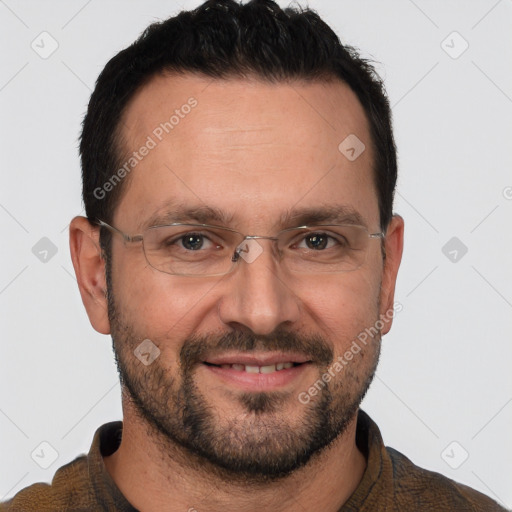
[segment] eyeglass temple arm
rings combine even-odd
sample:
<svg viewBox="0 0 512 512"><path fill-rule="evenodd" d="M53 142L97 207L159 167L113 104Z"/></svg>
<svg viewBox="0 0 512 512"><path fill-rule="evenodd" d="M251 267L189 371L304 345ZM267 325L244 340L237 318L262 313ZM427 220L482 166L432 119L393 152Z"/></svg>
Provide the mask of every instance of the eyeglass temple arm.
<svg viewBox="0 0 512 512"><path fill-rule="evenodd" d="M142 235L136 235L132 236L128 235L116 228L108 224L101 220L96 221L100 227L103 227L110 231L111 233L118 234L122 237L124 242L130 242L130 243L142 241L143 237Z"/></svg>

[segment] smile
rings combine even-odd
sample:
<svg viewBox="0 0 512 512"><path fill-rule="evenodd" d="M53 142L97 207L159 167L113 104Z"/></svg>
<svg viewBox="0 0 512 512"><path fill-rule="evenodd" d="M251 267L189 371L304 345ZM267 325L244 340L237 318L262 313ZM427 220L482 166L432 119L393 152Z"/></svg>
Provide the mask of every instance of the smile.
<svg viewBox="0 0 512 512"><path fill-rule="evenodd" d="M231 364L211 365L213 366L217 366L223 369L231 369L242 372L253 373L258 373L267 374L282 370L291 368L298 365L303 363L285 362L274 364L264 366L239 364L237 363Z"/></svg>
<svg viewBox="0 0 512 512"><path fill-rule="evenodd" d="M292 386L297 386L304 373L309 371L312 361L302 354L280 353L242 353L238 352L211 357L207 357L202 366L214 380L220 379L231 388L236 387L248 391L269 391L283 389Z"/></svg>

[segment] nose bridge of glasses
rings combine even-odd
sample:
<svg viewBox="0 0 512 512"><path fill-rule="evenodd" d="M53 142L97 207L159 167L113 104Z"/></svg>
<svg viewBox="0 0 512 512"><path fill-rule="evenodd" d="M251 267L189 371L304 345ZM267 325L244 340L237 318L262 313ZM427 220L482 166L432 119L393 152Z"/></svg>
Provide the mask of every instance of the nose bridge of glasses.
<svg viewBox="0 0 512 512"><path fill-rule="evenodd" d="M233 263L237 261L242 257L247 263L251 263L263 253L265 249L257 240L269 240L272 242L279 242L279 238L275 236L253 235L245 235L241 234L242 238L236 245L232 258ZM275 250L278 244L273 244L272 254L276 255Z"/></svg>

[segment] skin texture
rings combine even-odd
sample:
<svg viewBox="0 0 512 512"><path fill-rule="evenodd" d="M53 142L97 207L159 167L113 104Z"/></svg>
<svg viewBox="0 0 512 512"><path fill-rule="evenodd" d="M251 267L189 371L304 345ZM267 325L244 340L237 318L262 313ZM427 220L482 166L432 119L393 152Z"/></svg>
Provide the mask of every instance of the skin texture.
<svg viewBox="0 0 512 512"><path fill-rule="evenodd" d="M278 263L271 241L259 241L264 252L252 263L241 261L233 272L223 277L192 278L161 273L148 265L140 244L123 244L122 237L113 237L110 305L106 294L105 264L98 247L98 229L82 218L74 218L70 230L71 251L83 301L93 326L99 333L112 334L123 384L124 431L120 448L105 461L108 470L127 499L140 510L259 510L268 506L277 511L298 509L336 511L357 487L367 463L355 444L355 413L374 373L380 349L380 336L376 337L306 405L296 398L323 375L331 362L344 355L356 337L392 309L395 284L403 246L403 219L394 215L384 238L386 257L384 261L379 240L371 240L366 261L358 270L341 274L293 275ZM372 149L365 113L350 89L340 82L302 82L270 84L254 79L215 80L189 74L156 76L134 96L124 115L123 143L127 156L144 144L148 136L193 96L198 103L131 172L112 224L128 234L135 235L168 203L219 208L229 219L229 226L246 234L272 235L285 228L300 225L292 219L281 223L282 216L298 208L347 207L358 212L371 233L380 231L377 196L372 173ZM302 355L309 363L283 385L269 391L248 390L227 381L200 362L213 355L234 356L248 352L263 357L278 353ZM146 367L132 353L143 339L149 339L160 348L159 358ZM349 161L337 147L350 134L356 134L367 148L355 161ZM317 451L301 462L295 455L309 448ZM334 439L324 448L318 438L326 436ZM388 333L392 322L387 320L380 335ZM282 461L281 471L269 472Z"/></svg>

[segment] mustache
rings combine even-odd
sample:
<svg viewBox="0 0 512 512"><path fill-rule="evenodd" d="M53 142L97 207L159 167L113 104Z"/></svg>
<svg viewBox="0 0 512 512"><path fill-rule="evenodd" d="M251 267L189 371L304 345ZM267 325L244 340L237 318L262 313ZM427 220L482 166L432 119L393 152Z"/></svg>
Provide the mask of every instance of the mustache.
<svg viewBox="0 0 512 512"><path fill-rule="evenodd" d="M300 353L319 366L327 366L334 360L334 351L323 337L315 335L301 335L285 331L276 331L267 335L256 335L249 331L234 331L220 335L191 335L184 343L180 351L180 361L184 371L190 370L194 366L202 363L207 356L211 357L228 351L235 350L239 352L272 351Z"/></svg>

